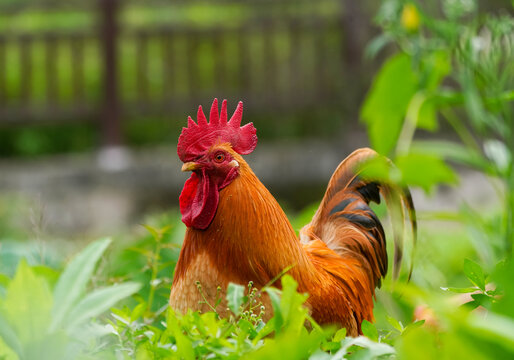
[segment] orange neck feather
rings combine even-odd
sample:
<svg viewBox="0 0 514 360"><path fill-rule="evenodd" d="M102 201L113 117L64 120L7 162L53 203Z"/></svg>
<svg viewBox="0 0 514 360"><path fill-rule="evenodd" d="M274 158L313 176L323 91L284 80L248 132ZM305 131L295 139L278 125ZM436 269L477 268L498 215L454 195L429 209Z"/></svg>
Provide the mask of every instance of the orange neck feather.
<svg viewBox="0 0 514 360"><path fill-rule="evenodd" d="M307 257L289 221L278 203L256 176L246 162L236 153L232 154L240 166L240 174L233 182L221 191L217 212L211 224L206 230L187 229L182 251L175 272L175 279L185 276L188 265L198 254L207 253L217 268L225 273L234 281L234 277L238 275L240 283L246 283L251 280L257 285L263 286L289 266L294 265L291 271L299 281L305 273L305 269L313 266Z"/></svg>

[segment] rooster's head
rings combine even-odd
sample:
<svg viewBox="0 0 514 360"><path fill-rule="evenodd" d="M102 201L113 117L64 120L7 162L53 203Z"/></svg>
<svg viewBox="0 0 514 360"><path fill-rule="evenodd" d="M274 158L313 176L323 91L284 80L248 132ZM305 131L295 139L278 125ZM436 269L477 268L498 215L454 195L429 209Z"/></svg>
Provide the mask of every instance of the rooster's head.
<svg viewBox="0 0 514 360"><path fill-rule="evenodd" d="M214 99L210 112L209 123L200 105L198 109L197 118L198 125L190 116L188 120L188 127L183 129L178 142L177 152L179 157L184 164L181 171L193 171L192 175L186 182L179 199L183 222L189 227L202 230L206 229L212 221L217 209L219 198L219 191L231 183L239 174L239 163L235 158L236 154L244 155L252 152L257 144L256 130L252 123L240 126L242 118L243 105L240 101L230 120L227 122L227 100L222 101L221 111L218 115L218 100Z"/></svg>

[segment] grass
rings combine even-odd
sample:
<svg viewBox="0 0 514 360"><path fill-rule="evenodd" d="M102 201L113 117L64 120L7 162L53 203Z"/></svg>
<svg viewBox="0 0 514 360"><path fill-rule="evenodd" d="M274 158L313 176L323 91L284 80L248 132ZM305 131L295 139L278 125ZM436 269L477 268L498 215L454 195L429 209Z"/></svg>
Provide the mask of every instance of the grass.
<svg viewBox="0 0 514 360"><path fill-rule="evenodd" d="M228 318L220 319L216 312L217 304L210 304L214 311L203 314L191 313L179 315L166 308L173 270L185 229L175 213L170 214L148 219L148 225L134 233L117 237L116 241L100 240L92 243L68 260L63 259L50 240L45 243L46 257L30 256L33 249L30 243L13 253L3 240L0 257L6 267L0 268L0 320L4 326L0 332L0 354L9 359L30 359L42 353L49 358L150 358L265 358L280 359L286 349L291 358L337 358L358 356L366 359L383 358L431 356L434 347L442 357L473 353L480 358L497 358L513 355L514 341L509 334L514 323L509 316L513 288L508 279L514 268L510 262L500 264L487 273L478 263L463 258L476 258L476 253L463 227L457 227L449 233L435 230L433 224L424 224L421 228L413 278L410 283L394 282L387 278L377 296L375 311L376 324L363 323L364 337L346 338L344 329L318 327L302 306L308 294L297 294L295 281L286 275L282 279L282 290L260 289L271 296L275 316L267 323L261 322L260 311L270 311L260 306L257 293L240 285L230 285L227 297L230 310ZM414 315L420 306L430 308L430 326L416 320ZM459 292L474 292L482 296L471 295L466 306L458 306ZM307 219L314 209L310 207L297 219ZM494 292L485 290L485 282L497 284ZM27 307L18 308L19 303L32 309L31 313L20 312ZM479 305L488 310L472 310ZM310 322L309 330L303 326Z"/></svg>

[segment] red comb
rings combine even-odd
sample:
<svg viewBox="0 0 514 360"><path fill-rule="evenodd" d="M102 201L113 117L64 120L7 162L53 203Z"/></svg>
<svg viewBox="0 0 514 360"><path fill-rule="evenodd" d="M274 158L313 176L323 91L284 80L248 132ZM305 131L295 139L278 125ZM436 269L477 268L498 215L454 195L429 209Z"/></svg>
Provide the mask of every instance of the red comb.
<svg viewBox="0 0 514 360"><path fill-rule="evenodd" d="M192 118L188 116L188 127L183 129L178 141L177 152L180 159L184 162L192 161L199 155L203 153L217 142L222 143L228 142L237 153L244 155L251 153L255 148L257 144L256 130L251 122L241 127L242 114L243 110L243 103L239 102L237 108L229 121L227 123L227 100L223 100L220 114L218 116L218 100L215 98L212 104L208 123L201 106L198 107L197 120L197 125Z"/></svg>

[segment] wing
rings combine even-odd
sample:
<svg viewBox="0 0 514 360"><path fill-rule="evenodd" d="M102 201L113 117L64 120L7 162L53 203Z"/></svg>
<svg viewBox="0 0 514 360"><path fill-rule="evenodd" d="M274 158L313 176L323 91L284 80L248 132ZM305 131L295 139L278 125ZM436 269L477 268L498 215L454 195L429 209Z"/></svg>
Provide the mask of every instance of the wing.
<svg viewBox="0 0 514 360"><path fill-rule="evenodd" d="M411 197L408 189L401 189L363 176L364 166L370 160L378 156L376 152L368 148L363 148L352 153L338 166L329 183L323 199L311 222L302 229L300 233L301 242L307 245L314 240L321 240L341 258L355 260L368 275L368 280L373 289L381 284L381 278L385 276L388 266L385 235L383 227L380 221L368 204L372 201L380 204L382 194L388 204L394 232L395 250L393 273L397 276L402 257L402 240L406 209L411 221L413 234L416 234L416 222L415 213ZM344 278L344 273L339 275Z"/></svg>

